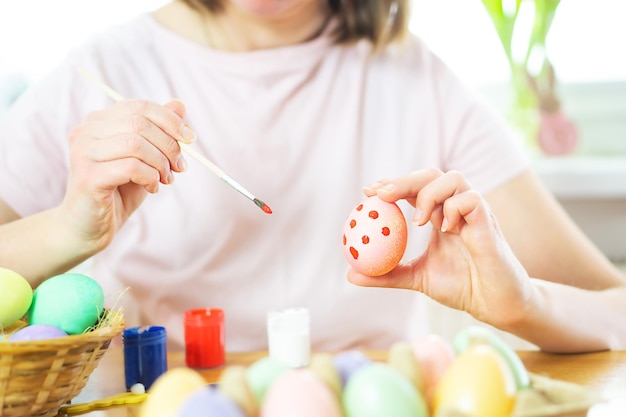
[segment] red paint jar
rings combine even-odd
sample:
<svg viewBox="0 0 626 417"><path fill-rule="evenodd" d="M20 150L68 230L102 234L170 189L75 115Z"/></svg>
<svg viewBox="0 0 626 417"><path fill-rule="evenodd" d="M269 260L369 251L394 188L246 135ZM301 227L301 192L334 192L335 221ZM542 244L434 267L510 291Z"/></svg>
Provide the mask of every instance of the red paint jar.
<svg viewBox="0 0 626 417"><path fill-rule="evenodd" d="M187 366L191 368L212 368L223 366L225 362L225 346L224 315L223 310L215 308L199 308L186 311L184 317L185 350Z"/></svg>

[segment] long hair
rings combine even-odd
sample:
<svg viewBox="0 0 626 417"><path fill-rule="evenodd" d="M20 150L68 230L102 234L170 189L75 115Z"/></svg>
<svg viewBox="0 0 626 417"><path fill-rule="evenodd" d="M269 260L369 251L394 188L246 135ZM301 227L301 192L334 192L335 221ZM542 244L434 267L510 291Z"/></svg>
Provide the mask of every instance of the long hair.
<svg viewBox="0 0 626 417"><path fill-rule="evenodd" d="M327 0L329 8L338 19L339 23L334 34L337 43L350 43L364 39L370 40L377 50L394 41L403 39L408 32L409 10L409 0ZM198 11L206 11L217 14L223 10L223 0L182 0L189 6Z"/></svg>

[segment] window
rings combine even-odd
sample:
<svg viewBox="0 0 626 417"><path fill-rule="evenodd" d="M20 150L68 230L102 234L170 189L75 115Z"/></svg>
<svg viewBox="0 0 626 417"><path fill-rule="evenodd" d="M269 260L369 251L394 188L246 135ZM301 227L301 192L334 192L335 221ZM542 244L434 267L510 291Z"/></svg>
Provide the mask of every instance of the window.
<svg viewBox="0 0 626 417"><path fill-rule="evenodd" d="M548 40L547 49L556 70L563 105L578 125L581 138L577 152L587 154L626 154L626 61L623 56L626 27L623 22L626 17L626 2L619 0L563 0L559 6ZM164 5L168 0L113 0L103 1L89 0L25 0L0 3L0 113L28 83L46 73L65 56L69 48L91 34L109 25L127 20L136 14ZM484 90L495 101L505 100L509 73L505 57L481 0L413 0L413 16L410 28L425 40L450 66L465 81Z"/></svg>

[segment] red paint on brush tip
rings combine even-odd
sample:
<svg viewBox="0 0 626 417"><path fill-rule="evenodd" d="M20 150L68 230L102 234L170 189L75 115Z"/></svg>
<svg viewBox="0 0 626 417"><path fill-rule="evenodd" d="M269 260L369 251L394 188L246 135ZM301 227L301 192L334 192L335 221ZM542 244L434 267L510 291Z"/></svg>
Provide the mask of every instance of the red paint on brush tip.
<svg viewBox="0 0 626 417"><path fill-rule="evenodd" d="M270 207L266 204L264 204L261 208L264 212L268 214L272 214L272 211Z"/></svg>

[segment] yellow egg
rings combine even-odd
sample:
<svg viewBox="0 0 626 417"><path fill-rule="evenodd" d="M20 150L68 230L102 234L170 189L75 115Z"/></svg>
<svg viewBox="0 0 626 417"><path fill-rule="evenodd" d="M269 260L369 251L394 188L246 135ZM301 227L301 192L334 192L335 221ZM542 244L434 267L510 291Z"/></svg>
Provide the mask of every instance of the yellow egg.
<svg viewBox="0 0 626 417"><path fill-rule="evenodd" d="M509 416L515 403L516 387L514 378L511 371L498 352L491 345L480 344L470 347L458 356L445 372L436 389L434 401L434 415L443 415L447 413L451 415L460 414L466 417L504 417Z"/></svg>
<svg viewBox="0 0 626 417"><path fill-rule="evenodd" d="M31 287L27 280L19 274L11 270L0 267L0 331L12 325L24 316L28 310L31 304L33 296L33 292Z"/></svg>
<svg viewBox="0 0 626 417"><path fill-rule="evenodd" d="M219 385L219 389L229 398L240 407L247 417L257 417L259 406L256 398L247 381L246 373L247 371L244 366L237 365L233 365L225 368L220 376Z"/></svg>
<svg viewBox="0 0 626 417"><path fill-rule="evenodd" d="M170 369L160 376L151 387L148 393L148 398L142 405L139 415L141 417L177 417L180 409L187 398L198 389L205 387L207 383L200 373L191 369L182 367Z"/></svg>

